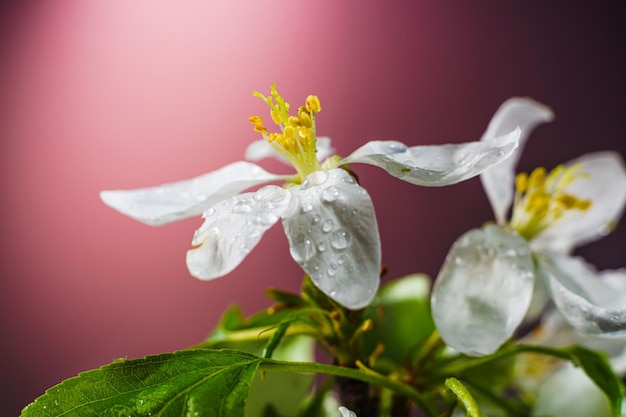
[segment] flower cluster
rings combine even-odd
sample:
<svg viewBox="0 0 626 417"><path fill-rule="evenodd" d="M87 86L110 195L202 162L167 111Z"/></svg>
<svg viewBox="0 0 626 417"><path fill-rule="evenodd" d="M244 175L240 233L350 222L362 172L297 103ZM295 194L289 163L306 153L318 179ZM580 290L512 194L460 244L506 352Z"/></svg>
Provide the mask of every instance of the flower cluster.
<svg viewBox="0 0 626 417"><path fill-rule="evenodd" d="M152 226L201 215L203 222L194 234L185 260L191 275L204 281L224 276L234 270L257 245L267 230L280 221L289 243L290 256L304 271L300 295L273 289L266 292L273 305L245 319L237 307L230 308L206 341L190 349L136 360L123 360L65 381L25 408L21 417L104 415L326 416L358 417L423 415L430 417L460 415L464 409L467 416L622 416L624 389L621 380L626 374L626 269L600 272L574 253L574 249L612 232L626 205L626 169L620 155L607 151L588 154L549 170L541 167L529 173L516 173L516 164L533 129L553 119L552 110L528 98L509 98L496 112L480 140L446 145L413 145L395 141L369 141L344 158L335 154L329 138L318 136L316 122L323 107L318 97L311 94L294 112L272 84L269 95L253 93L269 106L273 128L257 115L248 119L261 138L248 146L244 159L198 177L148 188L101 192L102 201L120 212ZM496 219L465 233L454 242L434 283L419 273L380 285L382 250L374 204L368 192L359 183L352 166L359 163L372 165L403 181L422 186L446 186L479 176ZM285 176L264 171L255 161L274 156L293 167L293 173ZM333 363L316 362L316 348L324 349ZM326 379L313 378L312 373L328 375Z"/></svg>

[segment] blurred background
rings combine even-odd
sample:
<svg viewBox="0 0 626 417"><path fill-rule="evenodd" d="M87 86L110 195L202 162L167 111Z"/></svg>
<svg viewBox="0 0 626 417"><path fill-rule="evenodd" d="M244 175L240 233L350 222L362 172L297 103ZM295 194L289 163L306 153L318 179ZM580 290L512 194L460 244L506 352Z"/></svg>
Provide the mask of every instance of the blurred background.
<svg viewBox="0 0 626 417"><path fill-rule="evenodd" d="M344 156L369 139L396 139L411 145L478 140L497 107L510 96L530 96L554 108L556 120L533 133L519 166L523 170L554 165L593 150L615 149L626 156L626 48L622 15L605 2L491 2L363 1L271 1L62 0L13 2L0 8L0 259L0 321L4 415L13 415L49 387L81 371L97 367L120 357L133 358L187 347L204 339L228 304L240 303L248 314L269 305L262 292L270 285L297 291L303 273L289 257L287 241L279 224L272 229L239 268L224 278L205 283L188 276L184 257L200 218L191 219L154 229L122 216L100 202L99 190L149 186L199 175L241 158L248 143L257 138L247 119L252 114L267 116L267 108L252 92L267 93L272 82L293 106L299 106L308 94L318 94L324 108L318 119L318 133L332 137L338 153ZM437 273L452 242L465 231L493 218L478 179L447 188L421 188L398 181L375 167L355 167L377 210L388 280L413 272ZM612 235L579 251L601 268L625 267L626 226L622 225ZM287 172L287 168L268 162L265 168Z"/></svg>

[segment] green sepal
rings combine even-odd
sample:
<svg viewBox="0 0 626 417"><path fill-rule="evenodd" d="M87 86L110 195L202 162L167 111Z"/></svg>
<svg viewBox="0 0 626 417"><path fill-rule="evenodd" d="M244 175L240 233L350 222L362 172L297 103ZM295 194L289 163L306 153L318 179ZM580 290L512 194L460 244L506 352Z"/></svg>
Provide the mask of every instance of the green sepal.
<svg viewBox="0 0 626 417"><path fill-rule="evenodd" d="M119 360L95 370L86 371L51 388L22 411L21 417L58 417L127 416L149 416L172 417L202 415L209 415L217 417L239 417L243 415L249 388L261 359L241 351L206 349L192 349L157 355L133 360Z"/></svg>

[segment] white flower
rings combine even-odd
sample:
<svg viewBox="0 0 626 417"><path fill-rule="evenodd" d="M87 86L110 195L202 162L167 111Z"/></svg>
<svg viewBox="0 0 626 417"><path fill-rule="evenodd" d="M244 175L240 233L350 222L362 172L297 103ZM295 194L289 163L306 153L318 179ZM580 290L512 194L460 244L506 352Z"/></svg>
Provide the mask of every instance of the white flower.
<svg viewBox="0 0 626 417"><path fill-rule="evenodd" d="M525 389L535 397L533 412L533 416L548 415L558 417L592 416L599 417L612 415L606 395L586 374L581 368L552 358L546 361L546 356L532 354L523 357L518 368L518 380ZM605 353L614 371L621 377L626 376L626 335L612 338L585 335L572 328L557 309L550 309L542 317L541 325L524 339L523 343L538 344L554 347L561 347L573 345L580 345ZM597 299L616 305L626 305L626 269L610 271L603 271L595 276L593 280L586 283L588 293Z"/></svg>
<svg viewBox="0 0 626 417"><path fill-rule="evenodd" d="M106 204L133 218L151 225L160 225L181 219L202 214L205 223L196 231L192 241L193 248L187 252L187 265L192 276L205 280L221 277L236 268L260 240L264 232L281 219L289 241L291 255L324 293L347 308L358 309L368 305L378 289L381 260L379 235L373 205L369 195L341 165L352 163L364 163L381 167L392 175L414 184L432 186L444 186L470 178L511 155L518 143L519 131L515 126L492 141L450 145L409 147L398 141L376 141L367 143L346 158L331 157L321 164L318 160L317 146L325 157L331 152L329 139L315 137L315 115L322 109L316 96L308 96L306 106L299 108L297 116L289 116L289 106L272 86L270 98L255 92L270 106L273 121L280 127L280 133L269 133L259 116L250 117L255 131L261 133L266 144L253 143L246 154L255 159L265 156L270 148L289 161L297 171L296 176L272 175L251 162L240 161L196 178L149 188L133 190L103 191L100 196ZM286 186L266 185L254 192L241 193L249 188L280 180L287 181Z"/></svg>
<svg viewBox="0 0 626 417"><path fill-rule="evenodd" d="M613 304L592 294L586 285L599 285L594 269L579 258L570 255L573 248L606 235L620 216L626 201L626 172L620 156L609 151L588 154L548 172L541 167L529 175L514 176L514 167L519 155L519 149L511 159L480 174L485 190L493 208L497 223L469 231L458 239L451 249L435 283L432 298L433 316L442 337L452 348L469 355L482 355L492 353L511 336L527 314L533 299L542 309L542 293L547 288L553 301L572 326L587 334L619 334L626 331L626 303ZM522 126L521 148L530 130L538 123L552 119L550 110L530 101L517 99L503 104L496 114L483 140L489 140L489 134L512 124ZM511 218L508 222L505 215L514 202Z"/></svg>

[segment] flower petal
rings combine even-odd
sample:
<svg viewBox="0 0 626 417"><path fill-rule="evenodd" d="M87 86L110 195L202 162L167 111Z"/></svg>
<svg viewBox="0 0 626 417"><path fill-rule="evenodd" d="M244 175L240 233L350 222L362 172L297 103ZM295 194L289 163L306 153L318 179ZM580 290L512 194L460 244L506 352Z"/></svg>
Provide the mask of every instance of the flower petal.
<svg viewBox="0 0 626 417"><path fill-rule="evenodd" d="M508 209L512 204L514 192L515 168L528 136L538 124L553 120L553 113L548 107L529 98L510 98L503 103L495 113L480 141L490 141L518 127L521 129L519 148L506 160L484 172L481 176L482 183L495 215L498 224L504 224Z"/></svg>
<svg viewBox="0 0 626 417"><path fill-rule="evenodd" d="M288 177L268 173L257 165L248 162L240 161L225 166L217 170L192 179L160 185L160 186L130 190L101 191L100 196L104 203L126 215L144 223L155 226L202 214L205 209L222 200L253 186L288 178Z"/></svg>
<svg viewBox="0 0 626 417"><path fill-rule="evenodd" d="M474 356L490 354L509 338L524 318L530 303L533 292L534 274L533 262L527 243L516 234L498 226L492 224L480 229L474 229L461 236L453 245L435 282L431 301L434 321L444 341L453 348L463 353Z"/></svg>
<svg viewBox="0 0 626 417"><path fill-rule="evenodd" d="M567 321L575 328L583 333L621 336L626 334L626 293L615 290L615 286L608 280L601 280L593 267L580 258L554 254L548 257L540 257L541 268L547 280L554 302ZM622 279L626 279L625 273Z"/></svg>
<svg viewBox="0 0 626 417"><path fill-rule="evenodd" d="M344 169L333 169L328 171L318 171L309 175L301 187L292 190L294 198L297 199L298 210L283 218L283 225L289 240L291 253L294 260L300 264L316 286L331 298L349 309L362 309L371 302L378 288L381 262L380 244L376 219L372 202L366 190L355 183L354 179Z"/></svg>
<svg viewBox="0 0 626 417"><path fill-rule="evenodd" d="M206 210L202 216L205 220L201 227L195 232L192 242L193 248L187 252L187 266L192 276L204 280L218 278L232 271L259 242L264 232L277 222L280 217L288 211L291 198L291 193L287 190L275 185L268 185L253 193L246 193L234 196Z"/></svg>
<svg viewBox="0 0 626 417"><path fill-rule="evenodd" d="M567 363L552 375L540 386L533 410L533 416L576 417L599 417L611 415L609 403L606 396L585 373L582 369Z"/></svg>
<svg viewBox="0 0 626 417"><path fill-rule="evenodd" d="M507 134L488 142L470 142L458 144L434 145L408 147L401 142L389 141L372 141L361 147L342 161L346 163L363 163L373 165L384 169L393 176L413 184L425 186L443 186L453 184L470 178L479 174L486 169L500 162L509 157L517 146L520 130L515 130Z"/></svg>
<svg viewBox="0 0 626 417"><path fill-rule="evenodd" d="M581 199L587 199L591 201L591 206L586 211L574 210L568 210L561 218L554 222L540 234L533 239L532 246L538 250L547 250L563 252L569 252L575 247L602 237L608 234L621 216L626 202L626 170L622 159L619 154L612 152L598 152L588 154L567 163L568 167L575 164L580 166L580 173L587 173L587 178L581 178L574 181L565 191Z"/></svg>
<svg viewBox="0 0 626 417"><path fill-rule="evenodd" d="M283 162L289 164L291 167L291 164L265 140L258 140L251 143L247 148L245 152L245 160L256 161L270 157L276 158ZM317 159L321 162L327 158L335 152L331 145L331 139L328 137L317 137L316 145Z"/></svg>
<svg viewBox="0 0 626 417"><path fill-rule="evenodd" d="M357 416L354 412L347 408L343 406L341 406L337 409L340 411L342 417L357 417Z"/></svg>

